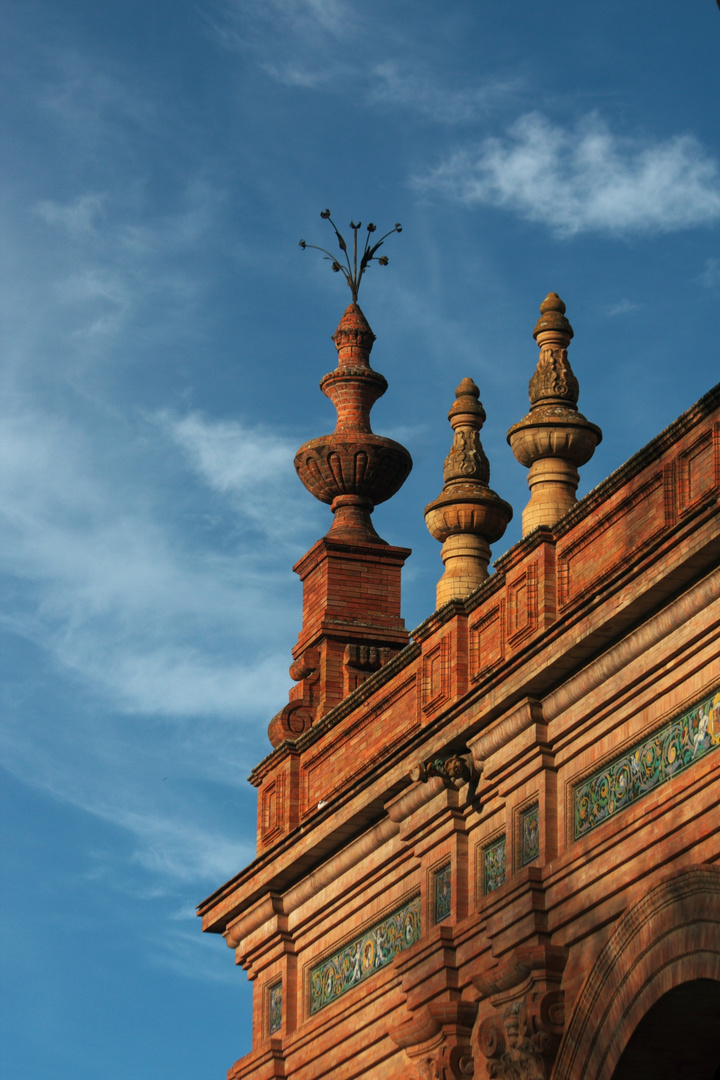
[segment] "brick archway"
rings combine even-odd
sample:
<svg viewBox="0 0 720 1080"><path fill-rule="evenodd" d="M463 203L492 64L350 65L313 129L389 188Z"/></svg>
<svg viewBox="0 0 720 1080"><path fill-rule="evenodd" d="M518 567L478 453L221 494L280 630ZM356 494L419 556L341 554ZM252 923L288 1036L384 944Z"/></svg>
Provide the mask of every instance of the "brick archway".
<svg viewBox="0 0 720 1080"><path fill-rule="evenodd" d="M583 987L568 1023L558 1054L552 1076L553 1080L611 1080L622 1053L640 1021L660 998L673 988L695 979L711 979L720 982L720 869L703 865L684 871L660 883L624 915L600 954Z"/></svg>

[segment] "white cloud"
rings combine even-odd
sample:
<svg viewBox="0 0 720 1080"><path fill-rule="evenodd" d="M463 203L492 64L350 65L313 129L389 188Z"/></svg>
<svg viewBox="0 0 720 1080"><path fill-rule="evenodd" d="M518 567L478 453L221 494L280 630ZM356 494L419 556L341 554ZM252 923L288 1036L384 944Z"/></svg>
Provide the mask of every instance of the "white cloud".
<svg viewBox="0 0 720 1080"><path fill-rule="evenodd" d="M468 205L502 206L529 220L542 223L562 237L587 232L612 234L669 232L720 220L720 172L717 164L693 135L677 136L661 142L616 136L595 114L585 118L574 130L561 128L537 112L521 117L503 138L487 138L475 147L462 149L427 174L413 178L417 191L435 193Z"/></svg>

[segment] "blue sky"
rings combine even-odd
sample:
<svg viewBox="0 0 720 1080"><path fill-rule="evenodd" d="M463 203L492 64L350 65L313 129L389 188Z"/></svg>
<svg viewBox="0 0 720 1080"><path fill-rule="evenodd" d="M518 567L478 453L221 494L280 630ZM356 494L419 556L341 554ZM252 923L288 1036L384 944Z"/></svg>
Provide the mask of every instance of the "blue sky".
<svg viewBox="0 0 720 1080"><path fill-rule="evenodd" d="M385 245L391 264L367 273L359 300L378 338L372 360L391 385L373 412L375 430L402 440L416 466L402 491L374 515L384 539L414 548L404 575L404 615L410 628L431 612L441 567L438 544L425 531L422 509L439 492L454 388L466 374L477 380L488 418L482 435L495 489L516 511L495 558L519 537L527 480L505 442L505 431L527 411L527 384L538 354L531 336L539 303L551 289L564 297L576 335L569 354L581 386L580 408L605 434L579 490L585 493L716 383L720 260L720 148L718 141L720 14L713 0L607 0L602 4L450 0L106 0L6 1L3 52L3 365L0 391L1 757L5 860L2 881L4 1079L143 1080L219 1077L249 1046L249 988L222 940L202 936L193 906L253 857L256 797L245 776L267 751L266 722L288 700L290 651L300 626L301 588L290 566L329 526L329 511L304 492L291 467L297 445L332 428L333 410L316 383L336 363L330 337L350 296L340 277L297 240L329 246L332 234L318 212L404 230Z"/></svg>

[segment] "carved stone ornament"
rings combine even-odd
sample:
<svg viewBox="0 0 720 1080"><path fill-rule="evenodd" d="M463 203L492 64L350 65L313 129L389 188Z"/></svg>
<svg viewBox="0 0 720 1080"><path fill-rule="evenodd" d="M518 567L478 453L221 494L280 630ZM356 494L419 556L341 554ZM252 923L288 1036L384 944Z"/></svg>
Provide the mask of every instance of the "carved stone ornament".
<svg viewBox="0 0 720 1080"><path fill-rule="evenodd" d="M560 985L568 953L564 947L545 944L518 948L505 962L489 972L471 977L473 983L494 1010L480 1021L476 1037L479 1051L486 1060L487 1075L498 1080L549 1080L564 1028L564 993Z"/></svg>
<svg viewBox="0 0 720 1080"><path fill-rule="evenodd" d="M479 1050L486 1059L488 1076L498 1080L549 1080L553 1062L559 1046L564 1024L563 992L559 990L534 992L506 1007L502 1014L488 1017L480 1024L477 1037Z"/></svg>
<svg viewBox="0 0 720 1080"><path fill-rule="evenodd" d="M390 1029L389 1034L395 1044L404 1048L410 1063L401 1070L397 1080L466 1080L474 1076L474 1063L471 1042L471 1032L477 1012L477 1003L465 1001L432 1002L404 1022Z"/></svg>
<svg viewBox="0 0 720 1080"><path fill-rule="evenodd" d="M479 389L472 379L464 378L456 390L456 399L448 414L453 433L453 444L444 464L444 486L440 495L425 508L426 525L431 534L443 544L442 555L445 571L437 586L437 602L438 608L452 599L466 597L488 577L487 565L490 557L490 544L502 536L512 516L512 508L489 488L489 465L478 435L487 414L479 400Z"/></svg>
<svg viewBox="0 0 720 1080"><path fill-rule="evenodd" d="M453 787L457 789L470 782L478 779L479 773L470 753L465 753L427 759L411 769L410 776L413 781L427 782L431 777L440 777L447 787Z"/></svg>

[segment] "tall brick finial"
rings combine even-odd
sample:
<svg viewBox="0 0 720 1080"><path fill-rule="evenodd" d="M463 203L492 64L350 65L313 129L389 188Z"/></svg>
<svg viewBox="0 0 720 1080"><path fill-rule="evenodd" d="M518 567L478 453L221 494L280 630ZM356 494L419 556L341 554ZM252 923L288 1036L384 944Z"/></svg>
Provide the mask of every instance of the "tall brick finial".
<svg viewBox="0 0 720 1080"><path fill-rule="evenodd" d="M290 692L290 701L270 722L269 735L274 746L298 736L407 644L410 638L400 615L400 574L410 550L389 545L376 534L370 516L376 504L389 499L402 486L412 467L411 455L401 444L372 432L370 421L371 406L388 389L386 379L371 367L369 358L375 337L356 299L360 280L385 237L371 247L368 239L358 262L357 232L361 225L351 224L355 234L353 261L347 256L347 270L333 260L333 268L343 272L353 295L333 337L338 356L337 367L321 379L320 388L336 407L337 419L333 433L306 442L296 453L295 466L302 484L319 500L330 505L334 515L332 527L294 566L303 583L303 622L289 672L297 684ZM342 250L347 254L345 242L335 228ZM368 225L368 238L376 229Z"/></svg>
<svg viewBox="0 0 720 1080"><path fill-rule="evenodd" d="M489 464L478 436L487 415L479 399L479 389L472 379L464 378L456 390L457 399L447 415L454 433L453 444L444 464L444 487L440 495L425 508L426 525L432 535L443 543L442 554L445 571L437 586L437 607L452 599L465 597L487 578L491 543L501 538L512 516L511 506L489 488Z"/></svg>
<svg viewBox="0 0 720 1080"><path fill-rule="evenodd" d="M539 526L552 526L577 502L576 491L579 480L578 467L589 461L602 438L601 429L586 419L577 409L579 386L567 357L567 349L573 336L573 329L565 315L566 306L556 293L550 293L540 306L540 316L533 334L540 349L538 364L529 384L531 410L521 421L510 428L507 437L516 459L530 470L528 476L531 498L523 514L523 536Z"/></svg>

